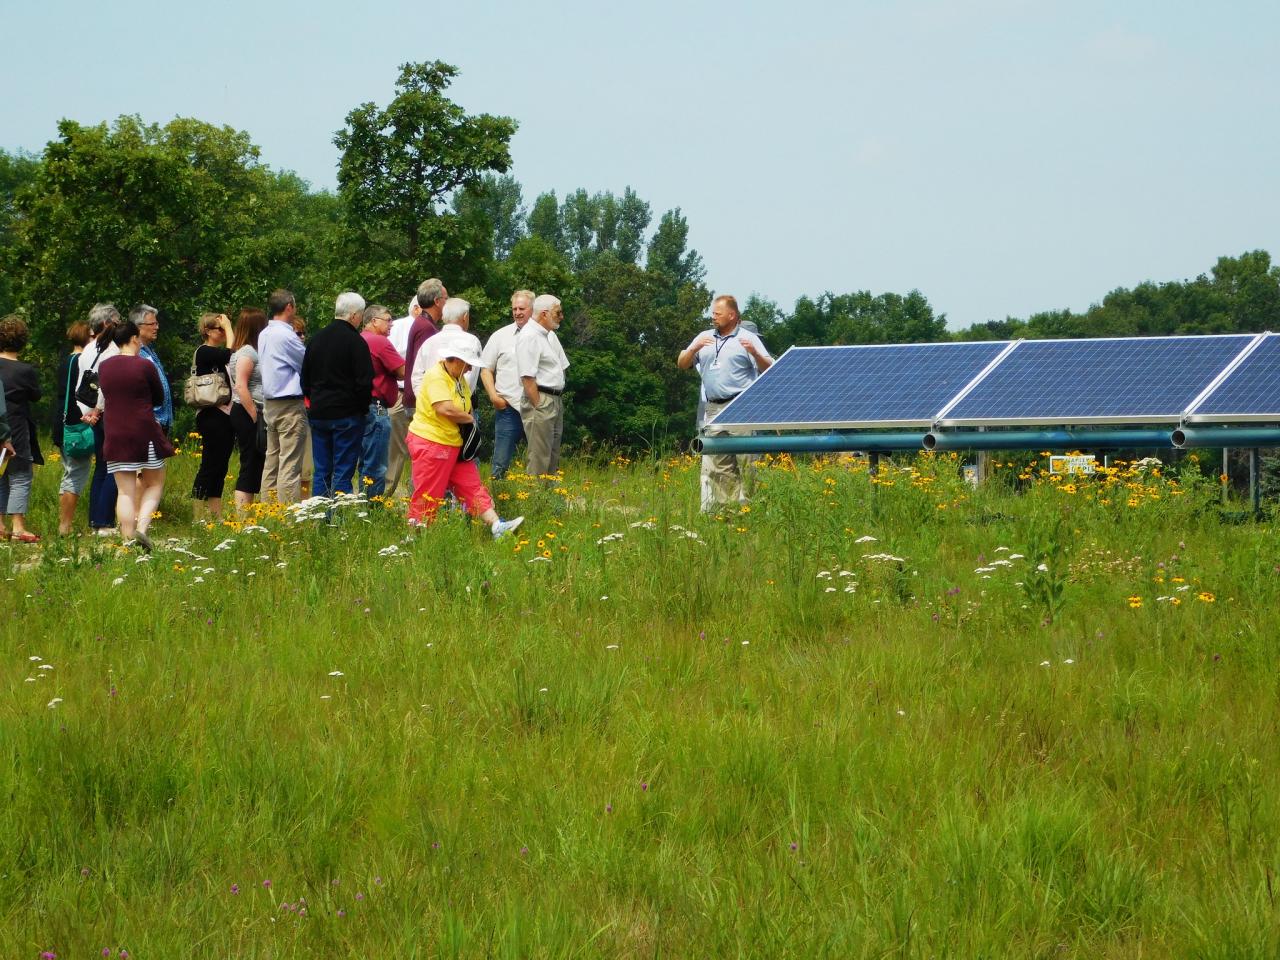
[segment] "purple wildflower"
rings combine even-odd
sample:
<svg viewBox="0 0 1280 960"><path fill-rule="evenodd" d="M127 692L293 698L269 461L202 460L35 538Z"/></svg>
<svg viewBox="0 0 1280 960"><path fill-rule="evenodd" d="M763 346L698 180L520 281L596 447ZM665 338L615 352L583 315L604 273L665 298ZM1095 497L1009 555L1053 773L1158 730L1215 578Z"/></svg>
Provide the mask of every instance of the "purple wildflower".
<svg viewBox="0 0 1280 960"><path fill-rule="evenodd" d="M262 885L264 889L269 889L272 887L272 883L270 879L262 880Z"/></svg>
<svg viewBox="0 0 1280 960"><path fill-rule="evenodd" d="M951 597L959 595L962 589L957 585L949 588L947 592L947 596Z"/></svg>
<svg viewBox="0 0 1280 960"><path fill-rule="evenodd" d="M233 883L230 887L230 892L234 895L239 895L240 889L237 883Z"/></svg>
<svg viewBox="0 0 1280 960"><path fill-rule="evenodd" d="M798 849L798 845L796 842L792 841L789 846L790 846L790 850L794 852Z"/></svg>
<svg viewBox="0 0 1280 960"><path fill-rule="evenodd" d="M346 912L342 909L337 909L337 917L341 918L346 916Z"/></svg>
<svg viewBox="0 0 1280 960"><path fill-rule="evenodd" d="M608 814L613 812L613 807L611 803L607 803L604 811Z"/></svg>
<svg viewBox="0 0 1280 960"><path fill-rule="evenodd" d="M522 846L520 849L520 856L524 857L528 855L529 851L528 846Z"/></svg>
<svg viewBox="0 0 1280 960"><path fill-rule="evenodd" d="M338 878L334 878L331 882L332 887L333 886L338 886L340 882Z"/></svg>
<svg viewBox="0 0 1280 960"><path fill-rule="evenodd" d="M43 951L40 955L41 960L57 960L57 954L52 951Z"/></svg>
<svg viewBox="0 0 1280 960"><path fill-rule="evenodd" d="M380 876L375 876L374 881L375 886L380 886L384 883Z"/></svg>
<svg viewBox="0 0 1280 960"><path fill-rule="evenodd" d="M642 782L640 786L642 792L647 792L649 788L649 784L646 782Z"/></svg>
<svg viewBox="0 0 1280 960"><path fill-rule="evenodd" d="M358 901L364 901L364 894L361 892L357 892L354 898Z"/></svg>
<svg viewBox="0 0 1280 960"><path fill-rule="evenodd" d="M102 957L109 957L111 952L109 947L104 947L101 952Z"/></svg>
<svg viewBox="0 0 1280 960"><path fill-rule="evenodd" d="M87 877L90 875L90 871L88 867L82 867L80 874L83 877Z"/></svg>

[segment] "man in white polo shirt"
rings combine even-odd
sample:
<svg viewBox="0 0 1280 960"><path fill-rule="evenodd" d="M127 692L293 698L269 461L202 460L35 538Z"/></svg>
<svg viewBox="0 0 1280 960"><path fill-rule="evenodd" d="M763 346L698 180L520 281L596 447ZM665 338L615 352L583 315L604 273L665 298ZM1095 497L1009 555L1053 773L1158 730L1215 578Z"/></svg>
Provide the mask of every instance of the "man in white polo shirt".
<svg viewBox="0 0 1280 960"><path fill-rule="evenodd" d="M532 476L554 475L558 470L559 454L563 422L563 396L569 362L556 334L563 320L561 300L549 294L543 294L533 301L532 320L521 330L516 342L517 367L524 391L521 410L522 423L528 444L527 473Z"/></svg>
<svg viewBox="0 0 1280 960"><path fill-rule="evenodd" d="M495 412L495 443L491 468L491 478L498 481L504 477L514 456L517 444L525 437L520 410L524 393L517 366L516 351L517 336L530 318L535 294L531 291L521 289L511 296L511 314L514 321L494 332L485 345L482 357L486 365L480 372L480 376Z"/></svg>

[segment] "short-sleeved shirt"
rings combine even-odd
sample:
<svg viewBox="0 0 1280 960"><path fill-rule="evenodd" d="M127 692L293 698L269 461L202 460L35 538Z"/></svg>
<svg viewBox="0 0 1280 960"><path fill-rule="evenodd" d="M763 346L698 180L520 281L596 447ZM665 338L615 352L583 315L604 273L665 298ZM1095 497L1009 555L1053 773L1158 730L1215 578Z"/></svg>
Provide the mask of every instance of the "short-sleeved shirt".
<svg viewBox="0 0 1280 960"><path fill-rule="evenodd" d="M470 353L481 354L481 343L477 337L455 324L445 324L436 335L426 340L420 348L417 354L407 366L408 382L415 396L426 372L439 363L442 358L442 351L448 346L459 346ZM479 369L472 367L464 376L470 390L474 394L479 375Z"/></svg>
<svg viewBox="0 0 1280 960"><path fill-rule="evenodd" d="M566 373L569 362L556 334L530 319L516 339L517 368L520 378L533 377L536 385L554 390L563 390L566 382Z"/></svg>
<svg viewBox="0 0 1280 960"><path fill-rule="evenodd" d="M422 438L442 445L460 447L462 443L461 435L457 424L442 417L435 411L434 404L443 401L451 401L468 413L472 410L471 393L464 377L457 381L450 376L441 363L437 363L433 368L426 371L421 383L420 402L416 404L414 417L408 431Z"/></svg>
<svg viewBox="0 0 1280 960"><path fill-rule="evenodd" d="M509 403L518 407L523 396L523 390L517 364L516 351L516 341L522 327L513 322L492 333L485 345L482 355L486 367L493 371L495 391Z"/></svg>
<svg viewBox="0 0 1280 960"><path fill-rule="evenodd" d="M273 318L259 334L258 346L264 397L271 400L302 396L301 370L306 348L290 322Z"/></svg>
<svg viewBox="0 0 1280 960"><path fill-rule="evenodd" d="M754 381L759 374L755 361L742 344L744 340L751 340L763 357L772 358L758 336L739 326L727 335L714 334L714 342L703 347L697 352L697 363L707 400L721 402L734 397Z"/></svg>
<svg viewBox="0 0 1280 960"><path fill-rule="evenodd" d="M258 353L255 347L250 344L246 343L233 354L229 367L229 372L233 386L232 399L233 403L240 404L241 400L238 392L235 388L239 365L243 360L252 364L248 379L248 389L255 406L261 406L264 401L262 376Z"/></svg>
<svg viewBox="0 0 1280 960"><path fill-rule="evenodd" d="M404 361L388 337L365 330L360 334L368 345L374 369L373 392L373 399L381 401L385 406L390 407L395 405L398 393L397 378L392 374L403 365Z"/></svg>

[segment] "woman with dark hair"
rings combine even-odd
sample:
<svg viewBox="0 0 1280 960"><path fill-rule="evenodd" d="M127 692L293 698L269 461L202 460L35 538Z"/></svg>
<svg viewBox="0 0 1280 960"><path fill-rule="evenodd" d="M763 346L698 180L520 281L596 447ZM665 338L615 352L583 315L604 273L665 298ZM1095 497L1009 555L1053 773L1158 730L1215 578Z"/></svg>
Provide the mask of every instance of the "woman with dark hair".
<svg viewBox="0 0 1280 960"><path fill-rule="evenodd" d="M33 466L44 462L39 448L35 423L31 414L31 404L41 398L38 373L33 365L18 360L18 356L27 344L29 335L26 323L15 314L0 319L0 382L3 386L11 435L9 440L14 451L7 463L7 468L0 476L0 540L12 540L24 543L37 543L42 538L26 529L25 522L33 476ZM11 527L4 527L5 514Z"/></svg>
<svg viewBox="0 0 1280 960"><path fill-rule="evenodd" d="M100 397L97 404L87 404L76 400L83 421L92 425L95 444L95 467L90 484L89 521L91 530L102 537L115 534L116 498L117 492L114 478L107 471L106 460L103 454L104 426ZM100 363L120 352L112 340L112 334L121 317L116 307L109 303L97 303L90 311L88 320L92 339L86 345L79 359L76 389L85 384L88 373L97 376Z"/></svg>
<svg viewBox="0 0 1280 960"><path fill-rule="evenodd" d="M89 480L93 455L91 450L82 456L70 455L64 446L63 435L65 427L81 424L82 415L74 397L79 380L79 360L91 338L91 331L88 324L77 320L67 328L66 337L71 346L71 351L60 364L54 380L55 400L51 407L50 421L52 441L62 452L62 475L59 490L59 536L66 536L72 532L75 512L78 500Z"/></svg>
<svg viewBox="0 0 1280 960"><path fill-rule="evenodd" d="M246 307L241 312L236 325L229 368L232 386L230 418L240 455L240 467L235 486L235 503L238 511L252 503L260 491L266 448L266 432L262 414L264 400L262 380L257 349L259 335L268 323L265 311Z"/></svg>
<svg viewBox="0 0 1280 960"><path fill-rule="evenodd" d="M100 365L99 385L104 405L105 440L104 447L108 472L114 477L118 488L117 515L122 539L126 544L135 541L148 553L153 548L147 530L162 497L165 477L165 459L175 452L156 419L153 409L163 403L164 393L156 368L150 361L140 356L141 342L137 325L132 320L124 320L113 330L112 339L120 354L105 360Z"/></svg>
<svg viewBox="0 0 1280 960"><path fill-rule="evenodd" d="M200 467L194 480L191 496L197 503L204 502L208 516L217 519L221 514L223 488L232 451L235 445L235 435L230 416L230 401L225 405L206 406L196 412L196 426L202 440L202 453ZM200 317L199 328L204 342L193 354L192 369L196 375L218 374L230 384L227 367L233 356L229 346L234 336L230 321L224 314L205 313Z"/></svg>

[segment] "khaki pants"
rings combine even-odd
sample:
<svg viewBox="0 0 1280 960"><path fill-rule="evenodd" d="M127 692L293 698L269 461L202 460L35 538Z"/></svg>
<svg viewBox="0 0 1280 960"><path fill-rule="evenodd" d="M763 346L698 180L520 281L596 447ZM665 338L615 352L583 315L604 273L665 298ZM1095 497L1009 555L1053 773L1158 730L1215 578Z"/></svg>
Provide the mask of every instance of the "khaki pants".
<svg viewBox="0 0 1280 960"><path fill-rule="evenodd" d="M267 449L261 488L263 497L273 488L279 501L289 503L299 501L304 460L307 454L309 433L303 398L265 400L263 413L267 427Z"/></svg>
<svg viewBox="0 0 1280 960"><path fill-rule="evenodd" d="M395 406L389 409L390 425L390 439L384 495L388 498L394 497L398 488L405 465L410 461L406 443L408 429L415 411L405 409L403 402L403 393L399 393Z"/></svg>
<svg viewBox="0 0 1280 960"><path fill-rule="evenodd" d="M563 420L563 406L562 397L544 393L540 393L540 402L537 408L532 407L527 398L522 399L521 415L528 451L527 474L535 477L555 474L558 469Z"/></svg>
<svg viewBox="0 0 1280 960"><path fill-rule="evenodd" d="M713 512L721 505L748 502L754 490L756 455L719 454L703 456L701 467L701 508L703 512ZM707 401L703 424L725 408L729 404ZM727 435L728 431L717 430L714 426L704 431L707 436Z"/></svg>

